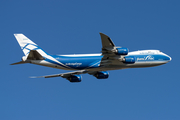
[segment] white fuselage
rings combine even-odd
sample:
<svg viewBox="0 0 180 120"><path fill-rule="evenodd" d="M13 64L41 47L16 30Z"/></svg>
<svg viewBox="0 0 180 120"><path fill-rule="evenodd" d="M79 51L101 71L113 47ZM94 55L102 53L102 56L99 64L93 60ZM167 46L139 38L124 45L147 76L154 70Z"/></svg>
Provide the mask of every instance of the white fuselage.
<svg viewBox="0 0 180 120"><path fill-rule="evenodd" d="M122 57L126 57L124 56L120 55L115 58L110 58L111 60L110 64L107 59L107 61L108 62L103 65L101 65L102 54L90 54L64 55L48 55L46 59L44 60L31 60L31 63L45 66L50 67L67 70L77 70L86 69L90 71L92 70L92 71L96 70L97 71L103 71L120 69L133 68L147 67L151 67L161 65L171 61L171 57L170 57L162 52L161 52L158 50L143 50L139 51L129 52L127 56L131 56L135 57L135 63L131 64L127 64L122 62L121 59Z"/></svg>

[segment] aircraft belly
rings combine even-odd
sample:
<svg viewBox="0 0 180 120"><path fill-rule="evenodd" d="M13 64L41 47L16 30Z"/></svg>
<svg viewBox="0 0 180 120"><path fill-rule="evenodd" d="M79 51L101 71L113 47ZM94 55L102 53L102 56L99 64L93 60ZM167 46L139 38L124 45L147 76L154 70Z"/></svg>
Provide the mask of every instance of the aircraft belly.
<svg viewBox="0 0 180 120"><path fill-rule="evenodd" d="M90 71L103 71L114 70L123 69L132 68L136 68L151 67L158 66L164 64L168 62L162 61L150 61L152 62L148 61L143 61L145 62L136 62L133 64L126 64L121 62L117 63L110 64L105 66L102 66L98 68L87 69Z"/></svg>
<svg viewBox="0 0 180 120"><path fill-rule="evenodd" d="M64 65L65 64L60 64L54 63L44 60L31 60L31 62L30 63L39 65L43 66L50 67L58 69L69 70L80 70L84 69L90 71L101 71L116 70L120 69L135 68L150 67L161 65L167 63L166 61L152 61L150 62L151 61L136 62L133 64L126 64L119 61L114 62L111 64L103 66L99 66L93 67L87 66L83 68L81 68L77 66L78 67L72 67L74 68Z"/></svg>
<svg viewBox="0 0 180 120"><path fill-rule="evenodd" d="M167 62L157 61L150 61L152 62L148 61L143 61L145 62L135 62L137 63L126 65L130 68L135 68L148 67L158 66L166 63Z"/></svg>

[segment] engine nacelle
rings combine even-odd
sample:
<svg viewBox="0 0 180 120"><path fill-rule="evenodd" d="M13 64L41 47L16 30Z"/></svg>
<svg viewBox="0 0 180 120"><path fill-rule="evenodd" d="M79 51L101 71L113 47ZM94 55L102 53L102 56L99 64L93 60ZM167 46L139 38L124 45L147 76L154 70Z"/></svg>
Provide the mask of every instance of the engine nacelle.
<svg viewBox="0 0 180 120"><path fill-rule="evenodd" d="M98 79L107 79L109 77L109 73L106 71L100 71L102 72L97 72L94 76Z"/></svg>
<svg viewBox="0 0 180 120"><path fill-rule="evenodd" d="M82 78L82 76L80 75L71 75L71 76L67 78L70 82L81 82Z"/></svg>
<svg viewBox="0 0 180 120"><path fill-rule="evenodd" d="M122 62L127 64L131 64L135 63L135 57L133 56L127 56L123 58Z"/></svg>
<svg viewBox="0 0 180 120"><path fill-rule="evenodd" d="M116 52L114 52L118 55L127 55L129 51L128 48L116 48Z"/></svg>

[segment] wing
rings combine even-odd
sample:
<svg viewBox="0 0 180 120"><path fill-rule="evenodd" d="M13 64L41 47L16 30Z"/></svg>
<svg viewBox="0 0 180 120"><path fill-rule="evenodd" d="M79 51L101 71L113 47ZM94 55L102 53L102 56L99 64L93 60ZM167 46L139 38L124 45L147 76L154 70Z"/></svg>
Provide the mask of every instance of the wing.
<svg viewBox="0 0 180 120"><path fill-rule="evenodd" d="M102 51L101 51L103 56L112 57L110 56L115 56L116 55L115 52L116 52L116 48L117 48L113 42L110 38L111 37L109 37L106 35L102 33L100 33L102 44Z"/></svg>
<svg viewBox="0 0 180 120"><path fill-rule="evenodd" d="M102 44L102 52L101 50L103 57L101 61L101 66L105 66L111 64L114 60L118 60L115 58L120 57L115 54L117 50L118 47L116 47L112 40L111 39L111 38L106 35L102 33L100 33Z"/></svg>
<svg viewBox="0 0 180 120"><path fill-rule="evenodd" d="M72 75L76 75L83 74L87 73L89 71L83 70L78 70L80 71L76 71L64 73L56 74L43 76L31 77L32 78L45 78L58 77L68 78L69 77Z"/></svg>
<svg viewBox="0 0 180 120"><path fill-rule="evenodd" d="M110 49L114 48L115 46L116 45L112 42L111 38L106 35L102 33L100 33L102 44L102 48L103 50Z"/></svg>

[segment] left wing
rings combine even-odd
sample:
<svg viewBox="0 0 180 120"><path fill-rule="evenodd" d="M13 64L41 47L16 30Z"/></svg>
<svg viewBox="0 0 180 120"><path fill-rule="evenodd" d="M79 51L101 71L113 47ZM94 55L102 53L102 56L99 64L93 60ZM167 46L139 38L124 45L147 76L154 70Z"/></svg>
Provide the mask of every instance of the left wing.
<svg viewBox="0 0 180 120"><path fill-rule="evenodd" d="M60 77L67 78L73 75L75 75L84 74L88 72L89 71L83 70L78 70L80 71L76 71L64 73L56 74L43 76L31 77L32 78L47 78L56 77Z"/></svg>
<svg viewBox="0 0 180 120"><path fill-rule="evenodd" d="M46 78L57 77L61 77L65 78L71 82L81 82L82 78L80 74L84 74L87 73L96 77L99 79L104 79L108 78L109 74L106 72L91 71L83 70L78 70L80 71L75 71L71 72L63 73L51 75L42 76L32 77L30 78ZM101 75L104 74L104 76Z"/></svg>

